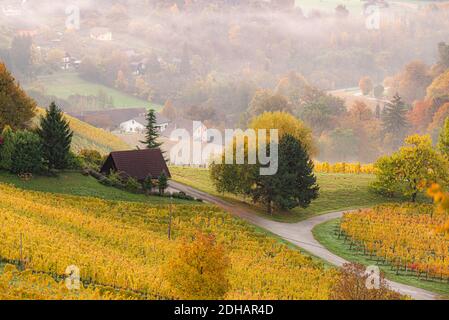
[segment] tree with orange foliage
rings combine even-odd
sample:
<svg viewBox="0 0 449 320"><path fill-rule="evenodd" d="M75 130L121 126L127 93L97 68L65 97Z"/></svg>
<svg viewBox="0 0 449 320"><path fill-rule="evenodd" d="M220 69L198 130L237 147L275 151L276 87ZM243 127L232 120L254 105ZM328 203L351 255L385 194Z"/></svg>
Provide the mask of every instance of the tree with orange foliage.
<svg viewBox="0 0 449 320"><path fill-rule="evenodd" d="M175 120L177 116L177 111L174 106L171 100L169 98L165 103L163 109L161 110L161 114L165 117L171 120Z"/></svg>
<svg viewBox="0 0 449 320"><path fill-rule="evenodd" d="M350 114L355 120L362 121L368 120L372 119L373 115L372 111L371 111L365 103L357 100L353 104L350 109Z"/></svg>
<svg viewBox="0 0 449 320"><path fill-rule="evenodd" d="M373 85L372 81L369 77L365 76L366 77L361 78L359 84L360 89L365 96L369 94L370 94L373 89Z"/></svg>
<svg viewBox="0 0 449 320"><path fill-rule="evenodd" d="M165 274L168 281L177 296L182 299L197 300L223 299L229 285L226 274L230 264L229 260L222 245L217 243L215 236L211 235L207 235L198 231L191 242L184 240L168 264Z"/></svg>
<svg viewBox="0 0 449 320"><path fill-rule="evenodd" d="M435 204L437 205L437 212L440 213L446 213L446 215L449 211L449 192L444 191L440 184L433 183L427 191L427 195L433 199ZM437 227L436 230L439 233L445 233L449 234L449 220L448 220L442 225Z"/></svg>
<svg viewBox="0 0 449 320"><path fill-rule="evenodd" d="M366 271L366 268L362 265L353 263L353 264L348 263L344 265L336 282L332 288L330 299L335 300L400 300L405 298L400 294L392 290L388 287L383 274L380 274L379 284L379 288L370 288L367 285L369 275Z"/></svg>
<svg viewBox="0 0 449 320"><path fill-rule="evenodd" d="M408 112L407 117L408 121L412 126L414 130L420 133L424 133L429 125L432 121L433 108L430 100L421 100L423 101L418 101L414 103L413 109Z"/></svg>
<svg viewBox="0 0 449 320"><path fill-rule="evenodd" d="M121 70L119 70L115 81L115 87L119 89L120 90L126 91L128 88L129 83L123 71Z"/></svg>
<svg viewBox="0 0 449 320"><path fill-rule="evenodd" d="M399 93L404 100L408 103L413 103L415 100L424 98L426 95L426 88L432 83L432 78L429 67L421 61L417 60L411 62L405 66L404 70L398 74L393 78L393 89Z"/></svg>
<svg viewBox="0 0 449 320"><path fill-rule="evenodd" d="M449 116L449 103L445 103L442 107L440 107L433 117L433 120L429 127L430 130L438 129L442 127L445 121Z"/></svg>

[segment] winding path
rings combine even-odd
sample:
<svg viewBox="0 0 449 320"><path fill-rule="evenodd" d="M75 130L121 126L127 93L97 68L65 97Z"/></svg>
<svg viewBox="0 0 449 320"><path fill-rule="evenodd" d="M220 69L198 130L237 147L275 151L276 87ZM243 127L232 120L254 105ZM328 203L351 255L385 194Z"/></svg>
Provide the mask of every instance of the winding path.
<svg viewBox="0 0 449 320"><path fill-rule="evenodd" d="M313 228L322 223L341 217L344 212L336 212L318 216L296 223L284 223L272 221L262 217L253 212L249 209L223 200L214 196L177 182L170 181L170 187L183 192L194 197L216 205L225 210L257 226L267 230L279 236L287 241L332 264L340 267L348 261L334 254L321 245L314 237L312 233ZM391 281L387 281L390 287L396 291L409 296L417 300L435 300L439 298L437 294L418 288Z"/></svg>

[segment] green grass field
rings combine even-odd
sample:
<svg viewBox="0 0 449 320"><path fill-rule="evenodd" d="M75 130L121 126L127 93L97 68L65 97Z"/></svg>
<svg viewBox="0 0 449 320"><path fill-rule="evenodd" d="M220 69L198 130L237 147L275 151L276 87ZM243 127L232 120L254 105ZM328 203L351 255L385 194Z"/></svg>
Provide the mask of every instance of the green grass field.
<svg viewBox="0 0 449 320"><path fill-rule="evenodd" d="M370 192L369 187L370 183L374 181L375 176L364 174L359 175L353 174L317 174L317 179L320 186L320 197L312 203L308 209L296 208L289 212L278 212L270 216L265 215L262 209L254 206L251 207L260 214L273 220L294 223L306 219L310 217L335 211L369 207L374 205L393 201L392 200ZM178 167L172 167L170 170L174 180L196 188L202 191L233 201L245 201L243 199L231 194L219 194L215 189L209 177L209 171L206 169L202 169Z"/></svg>
<svg viewBox="0 0 449 320"><path fill-rule="evenodd" d="M66 99L71 95L77 94L86 96L91 95L96 96L100 90L113 99L114 107L118 108L141 107L152 107L157 110L159 110L160 106L151 104L147 101L143 100L109 87L99 84L89 82L81 78L75 73L57 73L47 76L42 76L38 78L37 82L45 88L45 93L48 95L52 95L62 99Z"/></svg>
<svg viewBox="0 0 449 320"><path fill-rule="evenodd" d="M94 197L109 200L118 201L143 202L153 204L168 204L171 199L154 196L146 196L142 194L135 194L111 187L104 186L92 177L88 177L76 172L66 172L62 173L57 177L34 176L30 181L22 181L18 176L4 172L0 172L0 183L5 183L10 184L22 189L44 192L89 197ZM190 203L192 202L174 199L172 203Z"/></svg>
<svg viewBox="0 0 449 320"><path fill-rule="evenodd" d="M338 239L338 236L335 232L336 227L340 224L340 219L332 220L317 226L313 231L314 236L322 245L335 254L349 261L359 263L366 266L371 265L376 265L376 261L370 259L369 257L351 250L350 250L348 245L344 243L344 238ZM387 278L393 281L417 287L440 294L446 297L449 297L449 284L435 281L428 281L424 279L419 279L413 276L399 275L388 266L386 265L379 265L380 269L384 272Z"/></svg>

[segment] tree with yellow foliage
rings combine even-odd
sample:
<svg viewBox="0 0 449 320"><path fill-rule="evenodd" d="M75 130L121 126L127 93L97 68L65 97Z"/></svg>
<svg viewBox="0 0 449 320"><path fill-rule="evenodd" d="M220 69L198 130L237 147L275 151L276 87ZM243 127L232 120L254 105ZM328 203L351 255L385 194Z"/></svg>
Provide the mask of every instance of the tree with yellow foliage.
<svg viewBox="0 0 449 320"><path fill-rule="evenodd" d="M427 97L428 99L437 98L441 96L444 96L449 94L449 70L447 70L447 71L437 77L427 89Z"/></svg>
<svg viewBox="0 0 449 320"><path fill-rule="evenodd" d="M379 192L384 194L391 195L398 193L410 198L412 202L415 202L420 191L423 191L423 181L440 182L447 182L449 174L448 171L449 166L446 158L433 148L431 137L429 136L412 135L405 139L405 144L400 150L390 156L385 156L379 159L375 165L377 180L373 185L374 189Z"/></svg>
<svg viewBox="0 0 449 320"><path fill-rule="evenodd" d="M250 121L249 128L257 130L261 129L265 129L268 131L271 129L277 129L279 134L279 140L285 135L288 134L300 141L303 146L310 155L316 155L317 150L313 142L312 131L301 121L289 113L283 112L266 112Z"/></svg>
<svg viewBox="0 0 449 320"><path fill-rule="evenodd" d="M207 235L198 231L191 242L184 241L179 247L176 253L168 263L166 274L166 278L176 294L180 299L205 300L222 299L227 291L229 284L226 275L227 270L229 266L229 260L222 245L217 243L214 235Z"/></svg>

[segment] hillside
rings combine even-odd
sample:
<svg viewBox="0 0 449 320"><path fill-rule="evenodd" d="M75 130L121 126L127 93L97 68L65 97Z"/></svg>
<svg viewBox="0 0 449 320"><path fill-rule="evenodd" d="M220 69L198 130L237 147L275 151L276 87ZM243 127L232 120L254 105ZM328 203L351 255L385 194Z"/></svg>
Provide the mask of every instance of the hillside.
<svg viewBox="0 0 449 320"><path fill-rule="evenodd" d="M183 298L174 295L164 276L164 270L167 262L183 239L190 239L197 230L215 233L218 242L223 244L230 260L231 266L227 274L230 284L225 299L329 299L330 288L335 278L335 271L313 261L299 252L258 231L253 227L212 206L173 205L172 241L167 239L168 207L156 207L140 203L112 202L99 199L68 196L25 191L0 183L0 235L2 242L0 257L5 262L19 262L21 257L19 248L20 239L22 234L22 259L28 270L38 271L56 277L64 274L67 266L75 265L80 269L81 279L88 284L105 286L134 291L143 297L152 299L165 298Z"/></svg>
<svg viewBox="0 0 449 320"><path fill-rule="evenodd" d="M45 88L46 95L54 96L60 99L67 99L72 95L95 96L101 91L103 92L112 99L114 108L140 107L148 107L152 106L154 108L159 109L160 107L149 102L101 84L90 82L81 78L75 73L64 73L60 72L52 75L40 76L34 85L38 84L41 87ZM33 84L27 88L28 89L33 89Z"/></svg>
<svg viewBox="0 0 449 320"><path fill-rule="evenodd" d="M112 151L123 150L129 150L130 148L126 143L114 135L104 130L92 126L69 115L65 115L70 124L71 129L74 131L74 136L72 144L72 149L77 152L83 149L94 149L103 154L106 154ZM38 115L44 114L44 109L38 107Z"/></svg>
<svg viewBox="0 0 449 320"><path fill-rule="evenodd" d="M45 192L50 193L99 198L114 201L122 201L148 203L152 205L161 204L166 204L170 202L177 203L192 203L189 201L174 199L170 200L169 198L156 196L148 196L141 194L137 194L111 187L106 186L100 183L94 178L89 176L85 176L77 172L61 172L57 177L35 176L29 181L23 181L16 175L0 171L0 182L13 185L18 188L26 190Z"/></svg>

